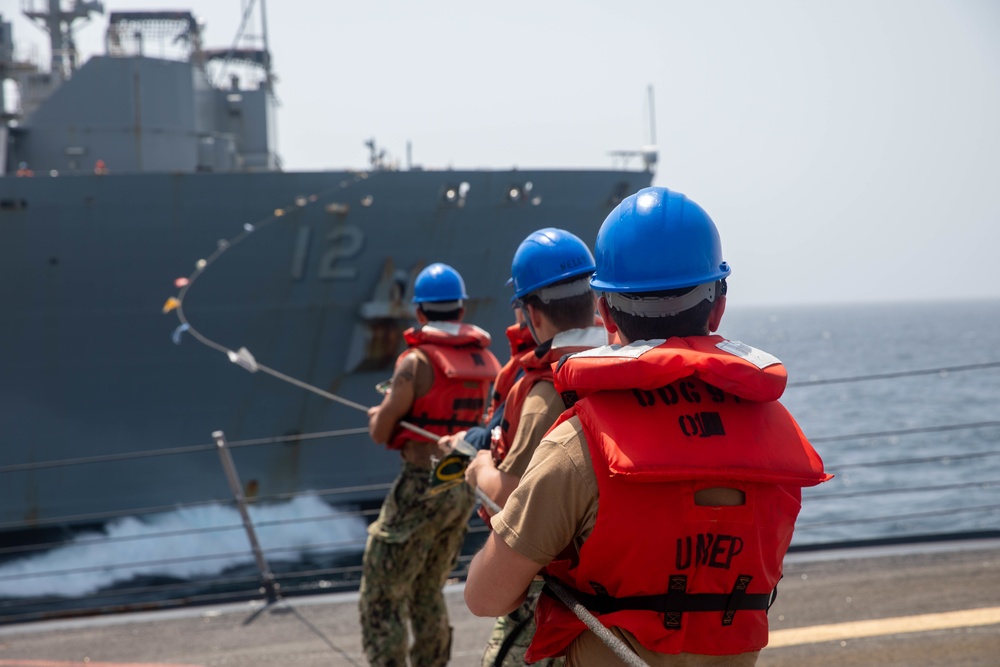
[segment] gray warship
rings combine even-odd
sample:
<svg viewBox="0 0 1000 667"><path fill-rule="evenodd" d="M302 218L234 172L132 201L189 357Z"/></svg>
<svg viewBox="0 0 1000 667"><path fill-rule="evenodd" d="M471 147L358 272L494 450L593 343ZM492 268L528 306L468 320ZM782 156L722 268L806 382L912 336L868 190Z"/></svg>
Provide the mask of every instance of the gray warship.
<svg viewBox="0 0 1000 667"><path fill-rule="evenodd" d="M349 502L376 501L398 469L398 456L369 442L364 414L272 376L248 373L215 348L197 343L172 314L169 299L184 289L183 314L202 336L229 350L247 349L257 361L310 385L366 406L381 400L374 386L388 377L412 316L409 301L413 277L427 262L446 261L464 274L470 298L467 319L491 332L498 357L507 358L505 328L512 320L506 279L516 244L537 227L558 226L591 240L604 216L625 196L652 183L656 148L636 150L641 166L585 170L432 170L388 165L372 140L370 165L358 170L300 172L283 169L272 140L273 81L267 45L209 50L202 44L200 23L190 11L109 12L93 1L26 0L21 9L49 32L52 58L49 69L17 59L10 22L0 21L0 92L4 119L0 134L0 304L0 529L87 523L116 512L165 508L231 496L210 443L216 430L234 441L277 438L273 443L234 452L247 496L275 499L309 489L346 488ZM78 63L73 37L76 24L100 15L107 18L106 53ZM182 48L182 57L151 57L157 40ZM220 65L241 73L218 83Z"/></svg>

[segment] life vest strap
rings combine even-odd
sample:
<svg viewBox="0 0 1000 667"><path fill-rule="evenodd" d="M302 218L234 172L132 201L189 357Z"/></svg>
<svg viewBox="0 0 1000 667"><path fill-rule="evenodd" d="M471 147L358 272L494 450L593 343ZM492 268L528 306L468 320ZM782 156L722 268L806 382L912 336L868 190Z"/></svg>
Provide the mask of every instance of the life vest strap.
<svg viewBox="0 0 1000 667"><path fill-rule="evenodd" d="M423 427L432 426L441 426L449 428L461 429L463 428L467 429L476 426L482 426L480 421L461 420L456 418L440 419L430 418L425 415L420 416L410 415L405 418L406 421L417 426Z"/></svg>
<svg viewBox="0 0 1000 667"><path fill-rule="evenodd" d="M679 630L684 612L722 612L721 625L727 626L731 625L736 612L740 610L750 610L767 611L776 596L776 588L769 593L751 594L746 592L753 575L739 574L731 593L690 593L686 592L687 580L686 575L672 575L669 579L668 592L664 594L618 597L611 596L602 585L596 582L590 582L596 593L592 594L577 590L561 581L555 580L570 592L577 601L592 613L605 614L629 610L650 611L664 614L664 628ZM559 599L547 584L543 591L551 597Z"/></svg>

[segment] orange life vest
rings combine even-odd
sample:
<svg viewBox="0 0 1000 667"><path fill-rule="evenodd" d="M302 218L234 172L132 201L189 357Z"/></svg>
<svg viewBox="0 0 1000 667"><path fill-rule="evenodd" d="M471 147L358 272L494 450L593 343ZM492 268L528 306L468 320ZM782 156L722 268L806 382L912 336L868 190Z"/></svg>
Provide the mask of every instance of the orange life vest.
<svg viewBox="0 0 1000 667"><path fill-rule="evenodd" d="M502 462L510 449L517 431L524 402L529 392L539 382L544 381L553 382L553 366L561 357L603 345L607 339L606 331L601 327L594 326L560 332L550 340L519 356L517 360L518 366L525 373L513 385L507 395L503 419L491 442L491 450L495 464Z"/></svg>
<svg viewBox="0 0 1000 667"><path fill-rule="evenodd" d="M576 401L560 422L575 414L582 423L598 481L599 505L594 529L581 548L578 562L552 561L545 574L559 581L607 627L619 627L633 634L642 645L655 652L729 655L762 649L768 641L767 613L801 504L801 488L827 481L822 462L789 413L778 401L787 381L785 369L775 357L750 347L714 335L604 347L567 358L557 370L554 383L565 399ZM536 612L537 630L526 658L529 662L561 654L586 627L564 604L543 594ZM745 505L723 507L695 505L695 491L716 487L735 488L745 493Z"/></svg>
<svg viewBox="0 0 1000 667"><path fill-rule="evenodd" d="M595 326L581 329L574 329L559 333L549 341L538 346L534 350L521 354L517 359L517 369L524 371L508 393L501 422L491 435L491 453L495 464L499 465L505 458L511 447L519 425L523 404L532 388L539 382L546 381L551 383L553 379L553 365L563 356L590 349L606 342L608 336L603 328ZM491 513L481 504L478 513L485 523L489 526Z"/></svg>
<svg viewBox="0 0 1000 667"><path fill-rule="evenodd" d="M500 363L487 348L491 340L488 333L475 325L449 322L433 322L418 328L410 328L403 333L409 348L397 358L396 367L415 349L419 349L427 356L434 368L435 374L434 384L427 394L416 398L404 421L439 435L447 435L481 424L490 383L500 369ZM408 430L397 427L388 443L389 449L400 449L405 442L419 437Z"/></svg>
<svg viewBox="0 0 1000 667"><path fill-rule="evenodd" d="M510 357L500 370L495 379L490 407L487 419L491 419L500 405L504 403L510 390L518 378L518 373L520 369L519 358L523 353L536 347L536 343L529 328L524 324L515 324L508 327L505 332L510 344Z"/></svg>

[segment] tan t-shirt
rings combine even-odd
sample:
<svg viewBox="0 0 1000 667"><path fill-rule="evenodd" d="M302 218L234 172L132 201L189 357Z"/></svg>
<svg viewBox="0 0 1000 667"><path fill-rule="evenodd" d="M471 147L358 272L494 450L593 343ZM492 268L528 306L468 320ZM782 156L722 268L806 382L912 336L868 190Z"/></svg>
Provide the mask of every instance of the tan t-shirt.
<svg viewBox="0 0 1000 667"><path fill-rule="evenodd" d="M542 380L536 383L529 391L522 404L520 419L509 450L504 459L498 466L499 470L517 477L522 477L540 441L565 409L565 404L551 382Z"/></svg>
<svg viewBox="0 0 1000 667"><path fill-rule="evenodd" d="M576 416L557 427L540 442L530 464L501 512L492 518L492 526L497 535L515 551L543 566L557 558L576 558L583 543L594 529L598 505L598 486L582 425ZM629 645L652 667L754 667L760 652L752 652L730 656L713 656L689 654L671 655L651 652L640 645L630 633L614 627L613 633ZM620 663L620 659L590 630L584 632L568 647L566 667L597 666Z"/></svg>
<svg viewBox="0 0 1000 667"><path fill-rule="evenodd" d="M502 512L493 517L491 523L498 536L517 552L543 566L557 558L571 556L563 551L571 544L576 552L592 531L596 519L598 488L582 428L578 418L573 417L557 427L540 442L519 484L509 498Z"/></svg>

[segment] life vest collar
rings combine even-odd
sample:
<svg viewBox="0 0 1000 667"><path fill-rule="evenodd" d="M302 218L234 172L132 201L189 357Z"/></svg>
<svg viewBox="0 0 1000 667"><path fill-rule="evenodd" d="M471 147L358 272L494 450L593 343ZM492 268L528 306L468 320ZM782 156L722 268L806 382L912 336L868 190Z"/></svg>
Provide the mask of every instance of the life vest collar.
<svg viewBox="0 0 1000 667"><path fill-rule="evenodd" d="M759 402L775 401L782 395L787 382L787 373L782 363L775 356L737 341L730 341L718 335L635 341L627 345L606 345L574 354L561 362L556 372L556 386L560 391L571 390L578 399L597 391L628 389L653 390L684 378L695 377L738 397ZM610 367L618 368L621 372L607 372Z"/></svg>
<svg viewBox="0 0 1000 667"><path fill-rule="evenodd" d="M524 323L507 326L505 333L510 345L511 357L515 356L535 347L536 343L533 338L529 329Z"/></svg>
<svg viewBox="0 0 1000 667"><path fill-rule="evenodd" d="M409 346L428 344L456 346L475 344L481 347L488 347L491 342L490 334L476 325L466 323L437 321L428 323L422 326L408 329L404 332L404 339Z"/></svg>
<svg viewBox="0 0 1000 667"><path fill-rule="evenodd" d="M607 331L601 326L593 326L589 327L572 329L560 332L552 339L552 347L558 349L572 347L580 347L593 348L605 346L607 343Z"/></svg>
<svg viewBox="0 0 1000 667"><path fill-rule="evenodd" d="M521 355L519 361L521 365L527 369L539 368L543 366L549 366L559 360L560 357L568 353L582 352L597 346L605 345L607 341L606 332L602 327L590 327L571 329L557 333L553 338L540 344L532 350Z"/></svg>

